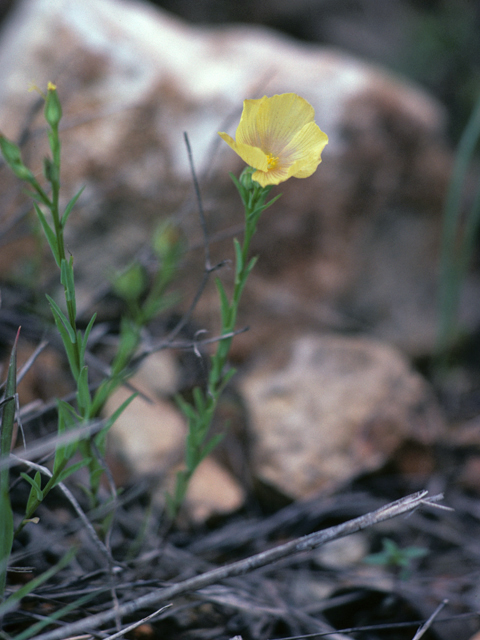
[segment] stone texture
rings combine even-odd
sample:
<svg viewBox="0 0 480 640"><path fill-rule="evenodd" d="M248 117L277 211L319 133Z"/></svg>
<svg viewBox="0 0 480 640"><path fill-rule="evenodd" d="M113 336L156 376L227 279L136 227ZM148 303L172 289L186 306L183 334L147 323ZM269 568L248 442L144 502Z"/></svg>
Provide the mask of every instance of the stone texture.
<svg viewBox="0 0 480 640"><path fill-rule="evenodd" d="M430 351L434 337L437 252L441 205L451 159L442 140L445 113L426 93L382 70L336 51L295 41L262 27L194 27L146 4L115 0L22 0L5 26L0 38L0 129L15 138L26 124L33 99L25 90L31 80L43 88L49 79L57 82L64 107L63 143L65 198L85 184L81 204L70 219L69 248L75 256L77 277L84 305L108 272L123 265L147 239L159 216L170 216L181 225L191 246L198 246L201 237L194 206L183 132L188 131L202 185L210 233L232 234L241 222L241 209L226 170L240 171L243 163L215 136L218 130L234 131L244 98L289 91L300 93L315 106L317 122L331 137L318 172L307 180L291 180L282 186L283 197L262 219L254 249L260 256L240 319L256 329L235 339L235 357L241 360L266 341L289 339L293 327L300 329L336 328L365 329L419 355ZM218 316L214 291L207 294L198 309L201 321L213 330ZM13 217L22 198L5 186L5 174L0 176L1 209ZM45 151L44 137L35 135L24 150L38 171ZM202 257L193 250L187 262L187 297L193 294ZM212 244L213 259L231 258L231 240ZM470 326L478 320L478 308L465 306ZM473 300L479 284L473 283L466 300ZM42 122L33 118L34 128Z"/></svg>
<svg viewBox="0 0 480 640"><path fill-rule="evenodd" d="M189 486L186 497L186 504L193 519L197 521L203 521L214 514L221 514L230 513L238 509L243 505L245 498L244 490L223 467L210 457L205 459L198 467Z"/></svg>
<svg viewBox="0 0 480 640"><path fill-rule="evenodd" d="M179 378L171 352L160 352L149 357L130 382L141 394L131 402L112 426L109 433L108 462L116 481L120 485L134 481L139 475L148 475L159 479L154 498L163 503L165 490L173 491L176 473L184 458L186 427L185 419L171 401L167 400L165 394L175 391L175 381ZM198 468L189 485L186 501L190 516L199 522L214 514L227 513L239 508L244 502L244 492L232 475L213 459L206 459ZM133 392L122 386L108 400L104 409L104 415L111 415Z"/></svg>
<svg viewBox="0 0 480 640"><path fill-rule="evenodd" d="M130 477L134 477L138 474L150 474L161 475L167 473L182 460L186 431L186 426L183 418L173 405L165 400L153 397L144 389L139 389L145 397L139 396L132 401L115 422L110 431L110 445L116 453L126 464ZM107 402L103 414L109 417L133 392L123 386L115 392ZM132 384L137 388L134 378Z"/></svg>
<svg viewBox="0 0 480 640"><path fill-rule="evenodd" d="M392 347L372 340L329 335L310 335L295 340L284 346L281 356L277 351L259 362L243 379L241 386L256 443L253 463L256 476L291 497L303 498L323 489L331 489L361 473L378 469L405 443L411 441L427 446L434 442L443 431L443 420L426 382L410 368L405 359Z"/></svg>

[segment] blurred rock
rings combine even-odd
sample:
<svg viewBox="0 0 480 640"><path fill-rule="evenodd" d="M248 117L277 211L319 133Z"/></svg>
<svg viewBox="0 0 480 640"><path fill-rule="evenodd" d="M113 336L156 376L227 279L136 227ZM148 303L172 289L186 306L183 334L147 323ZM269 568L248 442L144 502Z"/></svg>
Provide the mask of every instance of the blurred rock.
<svg viewBox="0 0 480 640"><path fill-rule="evenodd" d="M346 569L360 562L368 555L369 545L367 537L364 532L359 532L343 538L340 538L320 547L312 556L313 562L322 568L326 568L338 570Z"/></svg>
<svg viewBox="0 0 480 640"><path fill-rule="evenodd" d="M176 376L173 356L169 351L149 357L130 382L141 394L130 403L115 422L109 432L108 463L117 484L123 485L142 475L149 475L160 480L155 492L155 499L163 502L165 490L173 491L176 473L184 458L186 427L185 419L176 407L161 395L172 390L172 382ZM190 483L186 499L189 512L193 519L201 521L214 514L228 513L240 507L244 500L244 492L230 473L212 459L206 459L198 468ZM106 403L103 414L109 417L133 392L121 386ZM158 377L165 372L171 376L166 375L167 386Z"/></svg>
<svg viewBox="0 0 480 640"><path fill-rule="evenodd" d="M239 484L226 470L210 457L203 460L196 471L189 486L186 498L186 503L193 519L197 521L203 521L214 514L223 514L230 513L240 508L244 504L245 494Z"/></svg>
<svg viewBox="0 0 480 640"><path fill-rule="evenodd" d="M253 465L256 476L291 497L303 498L323 489L332 489L362 473L378 469L406 442L417 442L428 447L443 434L444 426L440 412L426 382L410 368L405 359L394 349L382 343L362 338L311 335L296 339L262 360L242 379L241 388L250 418L255 444Z"/></svg>
<svg viewBox="0 0 480 640"><path fill-rule="evenodd" d="M177 409L167 400L152 397L147 390L138 387L134 377L131 384L145 395L136 397L119 416L110 430L110 446L116 457L123 461L126 467L128 477L132 478L139 474L165 475L182 460L186 431L185 421ZM104 416L110 416L133 394L128 388L120 387L107 402L104 411Z"/></svg>
<svg viewBox="0 0 480 640"><path fill-rule="evenodd" d="M293 330L344 328L367 331L387 339L415 354L425 354L433 346L436 312L437 253L441 207L451 159L443 142L444 112L425 92L379 69L336 51L295 41L262 27L193 27L146 4L115 0L22 0L6 22L0 38L0 130L15 139L26 126L35 132L24 146L25 156L39 173L46 147L40 116L31 110L35 99L25 92L30 81L44 88L48 80L56 81L64 107L63 144L65 200L85 184L81 202L70 218L68 248L75 255L76 277L84 304L111 270L124 265L140 246L147 242L158 219L170 216L182 225L191 246L201 246L201 235L196 214L183 132L188 132L203 189L209 232L229 239L212 245L213 259L222 260L232 256L230 235L237 232L243 216L226 170L241 171L242 163L216 136L218 129L234 132L244 98L291 91L301 94L315 106L317 122L331 137L318 172L307 180L291 180L280 187L284 197L262 218L254 249L260 256L239 321L255 328L234 340L235 358L244 359L261 344L289 339ZM202 257L193 250L186 265L185 296L189 303L199 280ZM0 175L1 210L13 217L23 197L7 185L7 173ZM216 293L208 290L198 309L200 321L215 330L218 317ZM468 327L479 321L480 309L472 303L479 288L475 282L466 295L465 315Z"/></svg>

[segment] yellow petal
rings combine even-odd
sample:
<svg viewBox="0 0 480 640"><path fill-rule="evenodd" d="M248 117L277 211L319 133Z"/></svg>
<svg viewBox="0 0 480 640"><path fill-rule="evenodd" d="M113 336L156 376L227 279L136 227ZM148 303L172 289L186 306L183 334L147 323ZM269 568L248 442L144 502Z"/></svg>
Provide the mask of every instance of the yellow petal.
<svg viewBox="0 0 480 640"><path fill-rule="evenodd" d="M258 112L262 100L256 99L248 99L244 100L242 113L240 121L236 131L236 140L240 143L246 144L255 147L261 147L261 142L256 121Z"/></svg>
<svg viewBox="0 0 480 640"><path fill-rule="evenodd" d="M267 171L268 167L268 159L266 154L261 149L246 144L235 142L228 134L221 132L217 132L228 145L250 166L263 171Z"/></svg>
<svg viewBox="0 0 480 640"><path fill-rule="evenodd" d="M328 142L328 137L318 126L314 121L304 126L291 140L287 146L283 150L282 156L292 162L299 160L312 154L316 154L319 158L321 153Z"/></svg>
<svg viewBox="0 0 480 640"><path fill-rule="evenodd" d="M244 100L244 109L236 135L237 141L259 147L266 152L278 156L284 147L288 144L292 137L308 123L314 121L314 109L307 101L294 93L288 93L269 97L265 96L259 100Z"/></svg>
<svg viewBox="0 0 480 640"><path fill-rule="evenodd" d="M288 171L289 177L292 176L299 178L309 177L316 169L321 160L321 154L328 141L328 136L323 132L319 128L315 123L309 123L294 137L289 145L285 148L284 152L291 164Z"/></svg>
<svg viewBox="0 0 480 640"><path fill-rule="evenodd" d="M236 143L234 139L228 134L224 132L218 132L218 135L236 152Z"/></svg>
<svg viewBox="0 0 480 640"><path fill-rule="evenodd" d="M289 177L288 172L284 169L276 169L269 171L257 171L252 174L252 179L259 183L263 187L270 185L277 185L281 182L285 181Z"/></svg>

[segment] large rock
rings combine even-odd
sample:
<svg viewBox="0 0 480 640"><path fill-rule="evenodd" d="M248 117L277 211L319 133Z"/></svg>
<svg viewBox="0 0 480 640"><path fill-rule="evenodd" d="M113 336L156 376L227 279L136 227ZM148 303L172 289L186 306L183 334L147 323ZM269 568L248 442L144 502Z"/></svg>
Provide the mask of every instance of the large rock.
<svg viewBox="0 0 480 640"><path fill-rule="evenodd" d="M430 446L443 434L444 424L439 409L425 381L411 369L405 359L394 349L382 343L362 338L309 335L300 338L285 346L280 355L277 351L263 357L245 376L241 384L255 444L253 458L254 473L258 478L291 497L304 498L326 488L331 490L361 473L379 469L404 445L415 442L418 447ZM431 468L417 470L427 476Z"/></svg>
<svg viewBox="0 0 480 640"><path fill-rule="evenodd" d="M27 121L35 98L25 92L31 81L44 88L48 80L56 81L64 107L63 149L65 198L86 184L80 206L71 217L68 245L76 260L77 280L86 302L108 271L123 265L148 238L151 229L160 217L170 216L182 225L192 247L202 239L193 203L186 203L192 191L183 131L189 134L198 173L202 178L210 234L223 234L241 225L242 210L226 170L241 171L242 163L216 136L218 130L234 131L244 98L295 90L314 105L317 122L330 138L321 167L309 180L291 180L280 187L284 196L262 219L254 250L261 255L240 320L256 329L236 339L236 358L244 358L261 342L288 336L292 326L307 328L343 327L367 329L419 354L430 350L434 335L437 250L441 207L450 160L442 141L444 110L423 91L381 70L334 50L299 43L264 28L247 27L195 28L146 4L114 0L22 0L5 26L0 39L0 130L16 138ZM46 148L44 138L34 134L25 146L26 157L38 171ZM18 202L2 176L2 210L15 213ZM194 294L192 271L201 268L201 256L191 252L187 295ZM199 308L203 321L214 329L211 294ZM213 245L214 260L231 256L231 240ZM480 312L471 309L472 323ZM15 247L14 256L22 256L21 248Z"/></svg>

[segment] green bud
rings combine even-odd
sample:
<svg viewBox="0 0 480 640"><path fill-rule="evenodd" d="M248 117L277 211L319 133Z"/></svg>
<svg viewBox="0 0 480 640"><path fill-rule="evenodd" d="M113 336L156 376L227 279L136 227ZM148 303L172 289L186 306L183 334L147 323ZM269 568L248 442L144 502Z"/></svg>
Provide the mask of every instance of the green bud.
<svg viewBox="0 0 480 640"><path fill-rule="evenodd" d="M155 254L159 260L165 259L178 244L180 240L179 233L169 222L165 223L161 223L156 229L154 233L152 245Z"/></svg>
<svg viewBox="0 0 480 640"><path fill-rule="evenodd" d="M252 174L257 170L251 167L246 167L242 172L239 178L240 183L246 190L251 191L257 183L252 179Z"/></svg>
<svg viewBox="0 0 480 640"><path fill-rule="evenodd" d="M31 171L23 164L19 147L16 144L9 140L4 136L0 134L0 147L4 160L16 176L21 179L31 182L35 179Z"/></svg>
<svg viewBox="0 0 480 640"><path fill-rule="evenodd" d="M146 276L143 268L138 263L134 263L116 278L113 284L113 288L115 292L119 297L128 302L133 302L138 300L143 293L146 286Z"/></svg>
<svg viewBox="0 0 480 640"><path fill-rule="evenodd" d="M62 110L59 98L57 92L56 87L53 83L49 82L48 87L45 107L44 111L44 115L47 122L51 128L57 128L58 125L62 117Z"/></svg>
<svg viewBox="0 0 480 640"><path fill-rule="evenodd" d="M45 157L43 163L44 175L48 182L58 184L59 180L59 174L57 166L55 165L49 157Z"/></svg>

